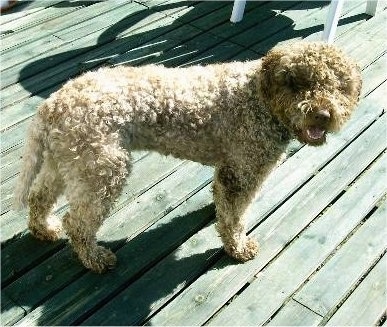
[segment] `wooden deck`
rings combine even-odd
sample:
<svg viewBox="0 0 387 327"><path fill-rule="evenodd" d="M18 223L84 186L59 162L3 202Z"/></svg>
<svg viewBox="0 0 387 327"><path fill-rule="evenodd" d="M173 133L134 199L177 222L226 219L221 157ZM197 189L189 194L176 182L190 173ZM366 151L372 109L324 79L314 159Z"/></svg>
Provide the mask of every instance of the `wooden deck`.
<svg viewBox="0 0 387 327"><path fill-rule="evenodd" d="M22 1L11 11L1 17L1 280L1 325L44 325L382 325L386 326L386 257L387 239L386 216L386 53L385 31L387 11L383 3L379 4L377 15L371 18L364 14L365 1L346 1L335 43L357 59L362 68L364 83L361 102L351 121L340 134L330 137L327 145L317 148L293 144L289 158L270 177L248 214L250 233L259 240L261 247L258 258L244 264L238 264L224 254L214 227L214 209L211 197L212 168L151 153L136 153L134 171L123 194L99 234L98 239L116 252L119 262L115 270L103 275L91 273L82 267L65 240L54 243L36 241L27 231L26 214L11 210L13 187L20 168L20 158L26 129L40 102L67 80L83 71L102 65L161 63L171 66L258 58L276 44L303 38L316 40L321 32L327 11L326 2L296 1L248 2L244 20L236 25L229 24L232 2L134 1L47 1ZM62 198L56 209L60 216L66 211L66 202Z"/></svg>

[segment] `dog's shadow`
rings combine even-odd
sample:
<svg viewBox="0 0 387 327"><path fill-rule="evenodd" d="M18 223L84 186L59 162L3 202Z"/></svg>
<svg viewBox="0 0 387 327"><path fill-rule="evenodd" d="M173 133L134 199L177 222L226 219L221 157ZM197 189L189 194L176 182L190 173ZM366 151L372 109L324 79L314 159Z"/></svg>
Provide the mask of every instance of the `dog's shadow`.
<svg viewBox="0 0 387 327"><path fill-rule="evenodd" d="M184 286L190 283L219 259L223 254L220 240L216 235L213 222L215 214L214 205L210 204L181 216L171 213L156 224L129 241L125 239L107 241L99 243L117 252L118 263L115 269L101 275L85 270L66 240L53 243L36 241L28 232L17 241L37 251L46 251L48 258L40 263L38 267L29 271L3 289L2 296L7 296L23 307L33 311L31 316L38 325L139 325L145 321ZM237 263L230 258L228 265ZM14 260L10 260L8 264L11 265ZM8 272L13 267L7 267ZM38 303L45 300L44 304Z"/></svg>

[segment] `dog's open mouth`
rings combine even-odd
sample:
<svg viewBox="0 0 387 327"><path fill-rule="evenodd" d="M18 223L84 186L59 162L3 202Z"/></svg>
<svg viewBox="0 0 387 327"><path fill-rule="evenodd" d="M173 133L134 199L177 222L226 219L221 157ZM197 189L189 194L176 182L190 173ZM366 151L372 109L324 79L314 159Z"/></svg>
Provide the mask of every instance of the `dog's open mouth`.
<svg viewBox="0 0 387 327"><path fill-rule="evenodd" d="M319 145L325 142L326 140L326 131L324 128L316 126L307 126L303 131L303 138L305 139L306 143Z"/></svg>

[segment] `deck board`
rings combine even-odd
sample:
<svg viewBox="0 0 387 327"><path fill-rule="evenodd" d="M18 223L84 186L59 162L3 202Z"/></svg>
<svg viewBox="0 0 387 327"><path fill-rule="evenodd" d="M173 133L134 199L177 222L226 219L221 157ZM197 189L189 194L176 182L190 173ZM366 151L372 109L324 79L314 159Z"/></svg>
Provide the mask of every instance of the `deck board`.
<svg viewBox="0 0 387 327"><path fill-rule="evenodd" d="M386 313L385 299L387 294L386 289L386 273L387 256L385 255L371 271L364 280L348 299L333 316L327 323L328 326L347 325L375 325L381 316Z"/></svg>
<svg viewBox="0 0 387 327"><path fill-rule="evenodd" d="M340 154L341 158L347 158L351 164L349 168L346 159L333 161L329 164L307 184L260 225L254 231L252 235L261 241L260 256L254 260L241 265L231 265L232 260L228 258L222 258L213 268L202 275L176 299L150 321L151 325L168 325L172 323L180 325L195 325L202 324L222 306L228 299L253 278L255 272L259 271L281 251L301 231L308 226L321 211L325 209L334 198L364 169L368 166L367 160L356 160L362 150L357 146L359 141L367 147L368 142L374 142L379 139L377 131L383 129L384 122L378 121L378 125L374 125L375 131L369 129L363 134L364 140L358 139L352 143ZM250 315L256 315L263 312L250 301L247 306L241 305L238 297L227 308L229 314L222 319L217 315L214 324L226 325L244 323L256 325L265 322L265 319L256 321L244 321ZM273 293L260 290L262 292L251 292L251 299L267 308L268 304L265 297L256 296L263 293L279 297L284 296L274 288ZM381 147L372 147L368 163L378 156L385 146L384 141L379 141ZM193 301L199 294L204 300L199 303ZM341 175L328 173L331 171L341 171ZM269 283L271 279L263 278L265 284ZM320 201L314 201L317 194ZM276 307L270 313L275 313ZM335 189L330 186L336 184ZM363 216L357 217L360 221ZM271 317L266 315L266 320ZM328 250L325 246L322 250ZM297 265L292 265L296 269ZM294 286L292 282L290 286Z"/></svg>
<svg viewBox="0 0 387 327"><path fill-rule="evenodd" d="M267 326L316 326L321 319L321 316L312 311L298 302L292 299L286 303L272 319L268 321Z"/></svg>
<svg viewBox="0 0 387 327"><path fill-rule="evenodd" d="M345 299L346 295L350 292L368 271L385 253L387 246L387 232L385 220L385 201L383 204L355 233L333 256L302 288L293 298L322 316L326 316ZM380 181L380 171L374 175L374 180L367 181L367 187L373 188L374 182ZM386 162L384 157L384 161L379 161L379 168L385 168ZM364 198L356 200L359 201L364 200ZM346 270L346 274L341 273Z"/></svg>
<svg viewBox="0 0 387 327"><path fill-rule="evenodd" d="M386 141L381 135L386 135L386 61L385 26L387 11L384 4L379 5L377 15L371 18L364 14L366 0L345 1L335 43L359 61L364 81L360 103L351 120L339 134L330 137L326 145L316 148L293 143L287 160L271 174L247 215L250 233L260 241L261 250L257 259L240 265L224 255L214 224L215 213L211 192L212 168L147 152L134 153L134 170L123 192L98 235L98 239L116 252L119 262L116 269L104 275L97 275L84 269L65 240L53 243L36 241L27 231L26 212L14 212L11 207L13 189L18 174L26 130L39 104L66 81L84 71L107 65L160 63L170 67L259 58L275 45L302 39L314 40L320 37L328 8L325 1L248 1L243 22L233 25L229 21L233 3L224 1L190 1L168 0L96 2L95 1L49 1L22 2L0 18L2 35L1 54L1 192L2 292L1 325L158 325L249 324L288 325L385 324L385 305L386 287L384 271L387 250L385 216ZM54 210L61 216L67 209L66 200L62 197ZM326 290L333 279L337 285Z"/></svg>

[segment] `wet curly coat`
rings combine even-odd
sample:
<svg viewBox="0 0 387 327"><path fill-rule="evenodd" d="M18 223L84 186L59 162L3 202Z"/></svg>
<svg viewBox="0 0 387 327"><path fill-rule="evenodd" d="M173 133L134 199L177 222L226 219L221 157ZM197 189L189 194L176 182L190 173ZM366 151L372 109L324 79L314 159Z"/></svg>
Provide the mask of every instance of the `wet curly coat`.
<svg viewBox="0 0 387 327"><path fill-rule="evenodd" d="M338 131L358 102L361 86L360 72L355 63L335 47L322 43L301 42L272 49L265 57L260 60L178 68L167 68L160 66L102 68L85 74L68 82L41 105L31 127L23 160L24 164L15 193L15 202L19 207L29 203L29 227L33 235L41 239L56 240L62 224L51 217L51 208L60 194L65 193L71 207L63 219L63 227L80 259L87 268L100 272L115 265L116 257L111 251L96 244L96 234L121 190L131 168L130 151L142 149L158 151L163 154L191 160L215 167L213 193L217 217L217 228L227 253L238 260L245 261L254 257L258 249L256 241L246 237L243 214L267 175L276 165L292 137L310 145L320 145L325 142L327 133Z"/></svg>

